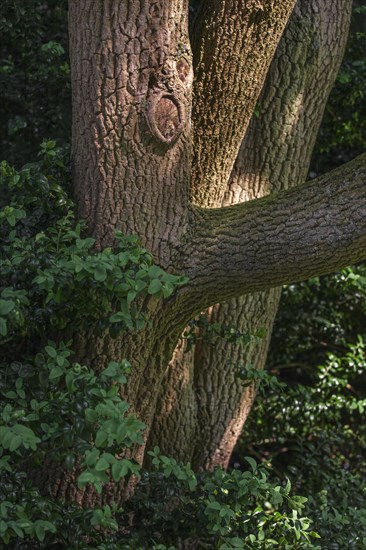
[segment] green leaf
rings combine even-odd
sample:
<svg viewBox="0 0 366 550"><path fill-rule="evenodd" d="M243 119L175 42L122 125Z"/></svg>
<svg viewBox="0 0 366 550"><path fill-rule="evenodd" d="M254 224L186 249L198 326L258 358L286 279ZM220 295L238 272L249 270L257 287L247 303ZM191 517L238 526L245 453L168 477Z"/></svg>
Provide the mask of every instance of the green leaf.
<svg viewBox="0 0 366 550"><path fill-rule="evenodd" d="M256 461L252 458L248 456L245 456L244 459L248 462L251 467L253 471L253 473L257 470L257 466Z"/></svg>
<svg viewBox="0 0 366 550"><path fill-rule="evenodd" d="M95 470L98 471L104 471L108 469L109 468L109 464L107 460L106 459L102 457L97 462L95 466Z"/></svg>
<svg viewBox="0 0 366 550"><path fill-rule="evenodd" d="M155 265L152 265L148 270L148 274L149 278L155 278L159 276L159 275L163 273L163 270L159 267Z"/></svg>
<svg viewBox="0 0 366 550"><path fill-rule="evenodd" d="M22 439L19 435L15 435L11 440L9 447L9 451L12 452L19 448L22 443Z"/></svg>
<svg viewBox="0 0 366 550"><path fill-rule="evenodd" d="M148 288L148 292L151 296L160 292L162 288L162 284L160 280L156 279L153 279L150 283Z"/></svg>
<svg viewBox="0 0 366 550"><path fill-rule="evenodd" d="M8 331L7 330L7 323L5 319L1 317L0 318L0 336L6 336Z"/></svg>
<svg viewBox="0 0 366 550"><path fill-rule="evenodd" d="M286 483L286 485L284 489L284 493L285 495L289 495L291 488L291 483L289 479L288 479Z"/></svg>
<svg viewBox="0 0 366 550"><path fill-rule="evenodd" d="M42 542L44 540L45 536L45 530L43 526L43 525L36 524L35 528L35 532L38 539L38 540Z"/></svg>
<svg viewBox="0 0 366 550"><path fill-rule="evenodd" d="M94 466L98 458L100 453L99 450L95 449L94 450L88 453L85 460L85 463L90 467Z"/></svg>
<svg viewBox="0 0 366 550"><path fill-rule="evenodd" d="M244 548L244 544L242 540L241 539L237 537L232 537L234 538L230 538L230 544L235 548Z"/></svg>
<svg viewBox="0 0 366 550"><path fill-rule="evenodd" d="M49 345L48 344L45 348L46 353L52 358L56 358L57 354L57 352L55 348Z"/></svg>
<svg viewBox="0 0 366 550"><path fill-rule="evenodd" d="M126 465L126 461L117 461L119 462L115 462L112 466L112 476L114 480L114 481L118 481L128 473L129 468L127 463Z"/></svg>
<svg viewBox="0 0 366 550"><path fill-rule="evenodd" d="M131 304L131 303L135 298L137 294L137 292L133 290L130 290L127 295L127 303L130 304Z"/></svg>
<svg viewBox="0 0 366 550"><path fill-rule="evenodd" d="M67 362L67 360L62 355L58 355L56 358L56 360L57 364L61 367L65 365Z"/></svg>
<svg viewBox="0 0 366 550"><path fill-rule="evenodd" d="M105 281L107 277L107 273L104 267L100 266L97 266L94 271L94 278L96 281L101 282Z"/></svg>
<svg viewBox="0 0 366 550"><path fill-rule="evenodd" d="M207 509L214 510L221 510L222 506L219 502L215 501L211 501L207 506Z"/></svg>
<svg viewBox="0 0 366 550"><path fill-rule="evenodd" d="M49 380L53 380L62 376L63 374L63 370L57 365L55 365L51 370L49 376Z"/></svg>
<svg viewBox="0 0 366 550"><path fill-rule="evenodd" d="M96 435L95 442L96 447L99 447L104 446L105 442L106 443L108 436L108 435L104 430L100 429L99 429Z"/></svg>
<svg viewBox="0 0 366 550"><path fill-rule="evenodd" d="M0 315L1 315L5 316L6 315L11 311L13 310L16 304L12 301L10 300L6 300L0 299Z"/></svg>
<svg viewBox="0 0 366 550"><path fill-rule="evenodd" d="M14 521L10 521L9 523L8 521L8 526L17 534L19 538L23 539L24 537L24 533L20 526Z"/></svg>
<svg viewBox="0 0 366 550"><path fill-rule="evenodd" d="M88 471L84 471L86 472L83 472L78 476L77 481L78 486L81 488L85 487L88 483L92 483L94 481L94 477L92 473Z"/></svg>

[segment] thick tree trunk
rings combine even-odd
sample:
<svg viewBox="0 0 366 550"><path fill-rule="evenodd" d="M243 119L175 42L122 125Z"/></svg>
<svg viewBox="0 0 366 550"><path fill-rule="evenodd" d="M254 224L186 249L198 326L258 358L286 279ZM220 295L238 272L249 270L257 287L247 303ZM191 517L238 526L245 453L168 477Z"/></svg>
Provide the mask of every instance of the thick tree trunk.
<svg viewBox="0 0 366 550"><path fill-rule="evenodd" d="M188 4L187 0L126 2L121 0L97 1L92 6L85 0L71 0L69 12L71 65L73 97L73 141L72 152L75 192L81 216L87 220L91 231L99 246L112 244L114 228L139 235L144 246L153 253L157 263L165 268L180 272L184 271L182 248L188 231L192 211L189 204L192 135L190 123L192 71L187 22ZM162 377L184 325L197 311L194 294L184 293L163 304L147 303L149 319L145 330L137 334L124 335L121 339L77 337L78 356L98 369L108 360L128 357L134 366L125 396L139 416L150 428ZM251 101L255 101L261 87L265 69L269 65L275 45L290 14L294 0L287 0L283 9L279 10L269 1L264 24L263 17L250 18L249 8L244 11L247 21L259 31L265 29L261 45L261 70L257 76L250 67L250 78L257 84ZM224 7L222 16L227 25L232 22L231 12L234 5L242 12L244 8L241 2L217 2L216 8ZM259 42L247 41L246 50L254 55ZM141 459L144 449L139 449L136 458ZM258 8L253 4L252 11L256 13ZM237 33L243 30L236 25Z"/></svg>
<svg viewBox="0 0 366 550"><path fill-rule="evenodd" d="M326 3L317 1L299 1L282 38L268 74L265 87L259 101L260 115L252 119L247 135L243 142L223 200L223 205L245 202L291 186L305 180L312 150L328 95L335 78L344 50L350 14L350 2ZM163 384L148 446L159 445L164 452L186 460L190 458L195 468L212 468L216 466L227 466L231 453L252 405L255 394L253 387L244 388L236 373L238 365L252 364L256 368L263 369L280 294L279 288L267 291L242 297L217 306L210 313L211 322L235 327L242 333L253 332L260 327L266 329L266 337L260 342L247 346L228 344L224 341L217 341L214 345L202 342L196 345L196 350L185 355L181 344L178 360L172 359Z"/></svg>
<svg viewBox="0 0 366 550"><path fill-rule="evenodd" d="M253 319L270 331L278 293L269 288L310 275L312 263L320 274L366 255L365 176L364 161L358 159L337 172L304 187L297 194L285 189L292 184L302 182L324 103L341 54L351 0L337 0L330 5L324 0L310 1L306 18L297 10L296 42L302 37L300 47L278 57L262 101L265 115L254 121L244 145L233 178L227 182L276 45L295 3L289 0L280 3L269 0L215 0L211 7L219 24L210 23L210 15L200 11L201 33L195 42L196 75L194 113L195 130L190 129L192 70L187 24L188 6L187 0L95 0L70 0L70 41L73 102L73 160L75 191L81 215L86 218L99 247L113 244L113 231L117 228L126 233L136 233L161 267L189 275L189 283L165 301L146 300L147 322L144 330L112 340L106 336L95 338L90 334L75 339L79 357L97 369L112 359L128 358L134 367L124 395L138 416L147 424L147 437L154 420L159 390L165 384L164 375L184 325L204 308L255 291L267 292L221 308L213 314L222 321L232 306L234 325L242 308L246 310L244 327L253 328ZM243 395L232 371L229 377L222 365L210 377L211 350L205 346L195 350L194 362L187 361L181 349L175 351L178 368L168 369L169 386L159 402L159 421L154 424L151 441L160 433L167 442L170 418L181 416L170 424L175 430L177 444L162 443L167 452L184 460L194 457L197 468L226 463L253 396ZM68 476L62 477L54 492L91 504L95 496L91 490L79 495ZM264 195L280 188L280 194L225 208L206 209ZM267 342L260 348L247 351L259 368L263 363ZM325 216L320 235L317 239L312 219L329 211L334 217ZM120 500L119 486L106 487L105 499ZM223 86L222 104L216 109L216 81ZM350 213L355 217L353 227L347 227L344 220ZM239 78L230 89L231 76L236 67ZM136 460L143 461L143 446L135 451ZM291 59L292 76L286 69L287 54ZM297 249L295 238L304 243L304 251ZM232 357L236 361L242 352L233 348ZM181 403L177 398L179 387L183 387ZM208 452L201 453L203 436ZM212 61L215 51L219 56L216 64ZM196 160L191 160L192 142ZM350 201L341 201L346 191ZM222 391L228 379L228 394ZM347 244L344 251L336 243ZM217 435L214 423L221 425Z"/></svg>
<svg viewBox="0 0 366 550"><path fill-rule="evenodd" d="M143 244L153 253L160 264L167 266L174 264L173 255L186 225L191 146L191 99L192 71L188 27L188 0L138 0L133 2L122 0L70 0L69 7L70 48L73 105L72 152L74 184L80 215L88 221L90 229L100 246L111 245L116 228L139 235Z"/></svg>

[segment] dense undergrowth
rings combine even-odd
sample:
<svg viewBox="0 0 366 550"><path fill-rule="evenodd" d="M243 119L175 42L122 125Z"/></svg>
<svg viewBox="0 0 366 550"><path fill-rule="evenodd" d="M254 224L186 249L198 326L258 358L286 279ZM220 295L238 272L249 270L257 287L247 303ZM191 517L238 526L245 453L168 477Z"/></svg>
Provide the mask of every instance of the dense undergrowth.
<svg viewBox="0 0 366 550"><path fill-rule="evenodd" d="M157 448L152 454L152 471L147 472L115 451L128 448L142 437L143 426L130 412L118 391L133 367L133 358L106 365L98 376L74 356L72 340L76 330L110 331L115 336L126 330L141 328L145 320L140 298L153 295L162 300L186 280L163 272L134 237L116 236L116 248L96 252L93 239L86 237L83 222L75 220L67 153L70 131L70 100L66 18L67 2L5 0L0 7L1 52L0 71L1 118L0 135L3 158L0 177L0 395L0 539L8 548L112 549L177 548L196 539L205 548L288 548L361 549L366 547L365 440L366 381L365 376L366 266L352 267L334 276L315 279L285 288L265 372L257 373L247 364L238 369L238 377L259 384L257 402L236 450L231 471L196 475L190 468L160 454ZM345 60L327 108L311 171L316 174L353 157L365 148L365 103L366 65L363 54L366 42L359 18L366 9L356 1L354 28ZM112 505L90 510L43 496L32 482L32 473L53 462L76 474L80 488L92 483L98 492L107 479L118 480L133 473L141 478L134 497L121 508ZM244 345L261 335L236 334L235 327L205 327L212 346L218 337Z"/></svg>
<svg viewBox="0 0 366 550"><path fill-rule="evenodd" d="M88 365L80 364L73 354L73 339L81 331L103 332L108 329L113 337L126 330L140 330L146 322L139 298L146 296L164 299L187 279L169 274L153 264L151 255L139 246L137 239L116 234L116 246L99 251L94 249L94 239L83 236L84 225L74 219L73 204L66 192L68 174L62 153L56 149L54 141L42 143L39 161L17 171L4 162L0 165L0 234L1 238L0 337L1 360L0 365L1 420L0 435L0 538L12 548L48 548L55 543L65 548L163 548L191 536L215 548L235 548L264 547L268 544L285 544L301 548L316 534L310 530L310 521L301 513L306 498L292 495L290 482L278 483L264 466L258 467L249 456L246 470L228 473L218 470L211 474L195 475L189 465L180 465L155 449L152 459L153 472L143 472L137 464L123 456L123 450L142 441L144 425L128 412L129 406L120 398L119 387L125 383L131 365L126 361L109 363L97 375ZM121 510L114 505L87 510L43 496L32 482L39 470L60 466L75 474L80 489L91 483L99 493L110 479L116 482L133 474L142 477L134 495Z"/></svg>

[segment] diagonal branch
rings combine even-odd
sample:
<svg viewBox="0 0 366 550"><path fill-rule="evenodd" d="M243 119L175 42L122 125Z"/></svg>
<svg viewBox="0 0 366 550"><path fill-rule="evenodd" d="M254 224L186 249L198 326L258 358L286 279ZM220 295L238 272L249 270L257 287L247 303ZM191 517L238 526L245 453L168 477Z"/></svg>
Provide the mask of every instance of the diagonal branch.
<svg viewBox="0 0 366 550"><path fill-rule="evenodd" d="M284 0L280 2L276 0L204 0L194 23L193 36L198 38L193 39L194 67L195 74L193 114L194 136L194 154L192 174L192 201L199 206L218 206L260 91L267 71L284 28L295 4L295 0Z"/></svg>
<svg viewBox="0 0 366 550"><path fill-rule="evenodd" d="M240 295L302 280L311 276L325 274L366 258L366 153L346 164L316 179L292 189L271 195L260 199L221 209L196 209L192 231L192 241L195 247L187 249L187 267L186 272L189 277L200 308Z"/></svg>

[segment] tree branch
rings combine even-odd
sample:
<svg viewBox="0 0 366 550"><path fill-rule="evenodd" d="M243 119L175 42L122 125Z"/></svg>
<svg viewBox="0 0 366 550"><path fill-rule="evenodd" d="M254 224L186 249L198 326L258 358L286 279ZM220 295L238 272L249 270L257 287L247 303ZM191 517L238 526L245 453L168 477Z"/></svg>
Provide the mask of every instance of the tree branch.
<svg viewBox="0 0 366 550"><path fill-rule="evenodd" d="M198 209L194 211L195 216L191 236L194 248L187 246L186 273L190 278L191 288L197 297L197 307L201 308L232 297L302 280L312 276L325 274L366 258L366 153L346 164L316 179L295 188L242 204L220 209Z"/></svg>
<svg viewBox="0 0 366 550"><path fill-rule="evenodd" d="M218 206L221 199L241 142L262 86L265 76L286 23L295 4L295 0L284 0L280 2L273 0L204 0L195 21L193 31L194 75L195 73L193 114L194 136L194 154L192 174L192 201L199 206Z"/></svg>

